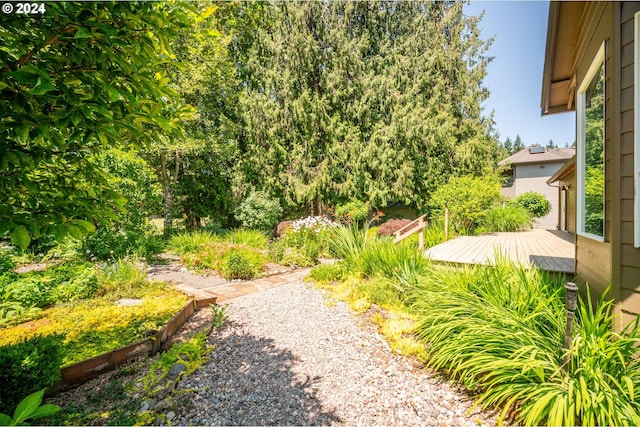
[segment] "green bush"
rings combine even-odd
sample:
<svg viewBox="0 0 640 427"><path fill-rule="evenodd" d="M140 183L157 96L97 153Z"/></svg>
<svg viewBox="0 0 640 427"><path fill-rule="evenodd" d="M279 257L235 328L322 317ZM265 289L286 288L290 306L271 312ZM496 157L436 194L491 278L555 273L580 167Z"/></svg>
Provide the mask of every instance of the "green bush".
<svg viewBox="0 0 640 427"><path fill-rule="evenodd" d="M12 270L15 266L15 264L12 259L8 251L1 248L0 249L0 275L6 272L8 272Z"/></svg>
<svg viewBox="0 0 640 427"><path fill-rule="evenodd" d="M547 215L551 209L551 203L547 200L545 196L536 192L530 191L521 194L514 199L511 204L522 207L531 214L532 217L538 218Z"/></svg>
<svg viewBox="0 0 640 427"><path fill-rule="evenodd" d="M478 177L468 176L450 178L449 182L436 190L432 195L431 205L442 213L448 207L450 224L455 232L465 234L477 226L485 211L497 204L501 196L501 187L499 179L495 176Z"/></svg>
<svg viewBox="0 0 640 427"><path fill-rule="evenodd" d="M369 211L369 207L365 202L358 200L353 200L341 205L337 205L335 209L335 216L343 223L347 224L360 223L366 219L368 215Z"/></svg>
<svg viewBox="0 0 640 427"><path fill-rule="evenodd" d="M65 263L50 267L43 271L34 271L20 274L6 273L0 277L0 295L5 294L4 301L18 302L24 307L43 307L60 303L73 301L89 297L94 294L97 289L97 281L94 267L90 264L83 263L79 264Z"/></svg>
<svg viewBox="0 0 640 427"><path fill-rule="evenodd" d="M563 344L566 314L564 306L564 289L560 280L552 280L536 269L529 270L509 264L500 263L496 266L478 266L462 269L441 268L424 277L411 295L418 318L417 332L428 348L430 368L447 370L451 375L471 389L480 392L479 404L485 407L501 407L503 417L513 414L515 423L529 425L637 425L640 421L640 408L634 392L640 388L640 363L634 356L640 337L637 327L622 334L612 332L611 303L601 300L597 308L593 309L590 301L580 301L578 316L575 323L569 366L563 367Z"/></svg>
<svg viewBox="0 0 640 427"><path fill-rule="evenodd" d="M260 249L266 249L268 241L268 237L261 231L257 230L241 229L237 229L224 236L224 240L232 243L239 244L243 244L252 247Z"/></svg>
<svg viewBox="0 0 640 427"><path fill-rule="evenodd" d="M62 362L61 343L61 336L51 335L44 337L40 336L12 345L7 345L0 347L0 391L0 409L5 413L11 413L20 400L34 391L51 387L60 377L60 367Z"/></svg>
<svg viewBox="0 0 640 427"><path fill-rule="evenodd" d="M480 227L481 231L498 232L515 232L530 229L532 224L532 218L530 213L524 208L518 205L508 205L504 207L495 207L487 211L480 222Z"/></svg>
<svg viewBox="0 0 640 427"><path fill-rule="evenodd" d="M278 200L270 197L267 193L263 192L252 191L249 195L238 207L235 211L235 218L241 223L244 228L271 232L277 223L279 218L282 214L282 208Z"/></svg>
<svg viewBox="0 0 640 427"><path fill-rule="evenodd" d="M124 298L141 298L146 292L148 287L146 265L136 258L123 258L104 266L98 275L98 295L105 296L110 299L116 300Z"/></svg>
<svg viewBox="0 0 640 427"><path fill-rule="evenodd" d="M239 279L248 280L258 275L264 269L264 258L260 253L245 247L233 247L226 251L220 260L216 268L222 277L230 280Z"/></svg>
<svg viewBox="0 0 640 427"><path fill-rule="evenodd" d="M195 232L191 232L174 235L169 239L168 247L179 254L182 255L192 252L197 251L201 245L208 243L221 241L221 237L209 231L199 231Z"/></svg>
<svg viewBox="0 0 640 427"><path fill-rule="evenodd" d="M309 274L310 278L316 281L326 282L343 280L346 276L345 271L341 263L337 262L332 264L324 264L318 265L312 269Z"/></svg>

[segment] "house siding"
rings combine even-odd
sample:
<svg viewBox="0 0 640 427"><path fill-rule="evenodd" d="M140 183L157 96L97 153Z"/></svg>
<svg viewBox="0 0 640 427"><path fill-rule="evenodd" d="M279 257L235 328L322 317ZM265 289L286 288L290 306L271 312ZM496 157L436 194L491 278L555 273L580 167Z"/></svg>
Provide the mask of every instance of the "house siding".
<svg viewBox="0 0 640 427"><path fill-rule="evenodd" d="M611 170L612 119L613 115L611 98L613 83L612 76L616 75L612 69L612 41L614 8L613 4L600 2L585 3L580 21L576 50L575 71L578 88L584 79L586 73L603 41L606 41L605 54L605 175ZM612 237L611 217L613 206L611 202L612 192L611 174L605 176L605 241L601 242L584 236L576 235L576 282L587 282L596 294L602 294L611 283L612 265L611 235ZM619 294L619 289L613 291L614 296Z"/></svg>
<svg viewBox="0 0 640 427"><path fill-rule="evenodd" d="M563 166L563 162L558 162L554 163L528 164L515 165L515 178L514 182L515 192L514 197L529 191L533 191L542 194L551 203L551 210L546 216L536 219L535 224L535 228L549 229L554 230L559 228L558 219L558 209L559 211L557 188L547 185L546 181Z"/></svg>
<svg viewBox="0 0 640 427"><path fill-rule="evenodd" d="M640 249L634 247L633 234L634 225L633 210L634 189L633 174L634 129L633 128L634 104L626 100L629 92L634 93L634 44L635 40L634 19L635 13L640 10L640 2L621 2L616 5L619 13L620 31L620 66L622 71L620 77L620 104L621 122L618 148L615 152L619 174L612 177L618 180L619 195L617 208L619 213L619 233L618 246L614 252L619 261L613 265L612 280L620 285L620 298L619 311L623 316L618 327L623 327L626 322L633 320L640 311ZM631 128L627 125L630 120Z"/></svg>

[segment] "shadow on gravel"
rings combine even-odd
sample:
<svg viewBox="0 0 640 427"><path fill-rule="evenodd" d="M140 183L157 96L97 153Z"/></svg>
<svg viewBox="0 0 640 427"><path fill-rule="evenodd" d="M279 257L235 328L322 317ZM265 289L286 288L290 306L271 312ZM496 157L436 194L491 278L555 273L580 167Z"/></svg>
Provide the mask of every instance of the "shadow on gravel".
<svg viewBox="0 0 640 427"><path fill-rule="evenodd" d="M222 331L211 340L215 347L213 351L211 360L197 376L201 378L206 377L205 382L209 387L206 392L201 392L201 398L206 404L196 403L210 423L227 425L325 425L342 422L333 410L325 409L317 395L316 386L320 378L299 378L291 369L298 359L290 351L276 348L272 340L246 334L230 335ZM229 319L224 329L242 330L242 324ZM197 423L203 420L186 420Z"/></svg>

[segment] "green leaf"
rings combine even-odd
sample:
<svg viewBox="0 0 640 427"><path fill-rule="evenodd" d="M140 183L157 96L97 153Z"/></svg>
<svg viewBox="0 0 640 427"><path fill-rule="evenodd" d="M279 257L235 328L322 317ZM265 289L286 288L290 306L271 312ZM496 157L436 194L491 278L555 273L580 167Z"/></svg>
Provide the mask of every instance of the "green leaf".
<svg viewBox="0 0 640 427"><path fill-rule="evenodd" d="M13 418L13 422L17 424L21 423L30 417L33 412L39 407L44 395L45 388L41 390L33 393L26 397L19 403L14 412Z"/></svg>
<svg viewBox="0 0 640 427"><path fill-rule="evenodd" d="M9 426L13 425L13 423L11 417L5 414L0 414L0 425L5 426Z"/></svg>
<svg viewBox="0 0 640 427"><path fill-rule="evenodd" d="M91 38L91 34L89 30L87 28L83 27L82 26L76 33L74 37L76 39Z"/></svg>
<svg viewBox="0 0 640 427"><path fill-rule="evenodd" d="M20 139L24 142L28 141L29 136L29 132L31 127L30 125L24 125L16 128L16 133Z"/></svg>
<svg viewBox="0 0 640 427"><path fill-rule="evenodd" d="M30 419L36 419L52 415L56 413L61 410L61 408L55 405L51 404L44 404L31 413Z"/></svg>
<svg viewBox="0 0 640 427"><path fill-rule="evenodd" d="M4 89L4 88L8 87L8 84L5 83L0 81L0 90Z"/></svg>
<svg viewBox="0 0 640 427"><path fill-rule="evenodd" d="M33 84L37 82L39 77L37 73L24 68L7 74L18 82L28 84Z"/></svg>
<svg viewBox="0 0 640 427"><path fill-rule="evenodd" d="M56 88L48 82L43 82L39 77L36 84L32 89L28 92L34 95L42 95L48 92L56 90Z"/></svg>
<svg viewBox="0 0 640 427"><path fill-rule="evenodd" d="M89 222L90 221L76 219L73 222L86 231L84 232L91 232L95 231L95 227L93 223Z"/></svg>
<svg viewBox="0 0 640 427"><path fill-rule="evenodd" d="M15 228L11 234L11 241L16 245L23 250L26 250L31 240L29 233L24 225L20 225Z"/></svg>

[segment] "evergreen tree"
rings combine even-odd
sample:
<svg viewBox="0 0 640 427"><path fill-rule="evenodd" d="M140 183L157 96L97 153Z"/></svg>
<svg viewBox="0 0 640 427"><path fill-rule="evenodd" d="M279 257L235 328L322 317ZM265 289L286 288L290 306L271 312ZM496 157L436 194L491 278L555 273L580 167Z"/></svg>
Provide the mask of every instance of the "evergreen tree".
<svg viewBox="0 0 640 427"><path fill-rule="evenodd" d="M336 203L351 198L366 200L370 205L381 207L392 201L400 201L416 207L425 206L430 193L453 174L479 173L491 167L497 156L497 142L493 135L492 120L481 115L481 103L489 94L482 84L489 58L484 55L488 44L479 38L478 17L465 17L462 4L455 2L294 2L277 3L266 9L267 17L259 28L255 28L255 39L236 54L238 58L249 58L241 67L246 80L240 102L244 132L241 139L242 160L237 188L239 194L246 194L253 188L263 189L283 199L290 208L305 206L316 209L324 203Z"/></svg>
<svg viewBox="0 0 640 427"><path fill-rule="evenodd" d="M546 146L546 148L550 149L559 148L555 144L552 139L550 139Z"/></svg>
<svg viewBox="0 0 640 427"><path fill-rule="evenodd" d="M520 135L516 135L513 145L512 152L512 154L516 153L519 151L523 150L525 147L525 146L522 141Z"/></svg>
<svg viewBox="0 0 640 427"><path fill-rule="evenodd" d="M513 154L513 144L510 138L508 137L507 137L503 144L504 147L509 155Z"/></svg>

